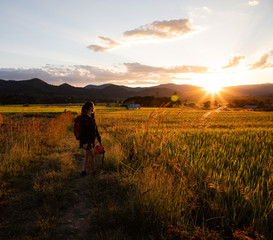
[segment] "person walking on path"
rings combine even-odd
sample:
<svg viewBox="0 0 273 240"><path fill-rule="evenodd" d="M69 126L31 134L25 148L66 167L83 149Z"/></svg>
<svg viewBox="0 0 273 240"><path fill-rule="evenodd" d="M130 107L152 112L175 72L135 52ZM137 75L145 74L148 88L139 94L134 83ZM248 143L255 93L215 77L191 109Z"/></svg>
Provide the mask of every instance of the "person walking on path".
<svg viewBox="0 0 273 240"><path fill-rule="evenodd" d="M95 107L93 102L89 101L82 106L80 124L80 148L84 148L84 160L82 168L82 172L81 173L83 177L87 174L86 170L90 159L91 168L91 172L95 175L95 152L94 150L96 137L100 145L101 143L101 139L96 123L94 113Z"/></svg>

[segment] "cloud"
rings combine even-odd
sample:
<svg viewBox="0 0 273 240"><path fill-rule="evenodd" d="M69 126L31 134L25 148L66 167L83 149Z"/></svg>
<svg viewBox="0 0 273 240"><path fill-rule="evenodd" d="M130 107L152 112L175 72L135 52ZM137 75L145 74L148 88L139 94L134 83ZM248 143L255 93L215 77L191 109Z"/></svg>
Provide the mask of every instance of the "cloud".
<svg viewBox="0 0 273 240"><path fill-rule="evenodd" d="M176 74L187 73L204 73L208 71L208 67L198 66L179 66L164 68L166 67L156 67L142 64L138 63L125 63L118 67L123 70L118 69L102 68L98 68L91 66L86 66L82 65L76 67L81 71L83 70L87 72L91 73L96 77L92 80L99 80L105 83L107 82L126 83L128 84L131 81L143 81L143 85L147 80L151 81L155 81L161 83L166 81L170 81L174 79L178 79Z"/></svg>
<svg viewBox="0 0 273 240"><path fill-rule="evenodd" d="M209 13L212 11L211 9L205 6L204 5L203 10L204 10Z"/></svg>
<svg viewBox="0 0 273 240"><path fill-rule="evenodd" d="M259 4L259 1L255 0L252 0L248 2L248 5L251 6L255 6Z"/></svg>
<svg viewBox="0 0 273 240"><path fill-rule="evenodd" d="M147 65L143 65L139 63L125 63L120 65L107 68L96 67L87 65L78 65L67 67L61 66L47 65L40 69L8 69L0 68L0 78L5 79L18 80L22 80L34 78L39 78L50 84L59 85L63 83L67 83L76 86L84 86L90 84L94 84L98 85L108 83L128 85L144 84L158 84L171 82L175 79L184 79L177 76L177 74L190 73L206 73L209 69L204 66L183 66L161 67L156 67Z"/></svg>
<svg viewBox="0 0 273 240"><path fill-rule="evenodd" d="M221 67L224 69L226 68L237 67L239 65L239 61L246 58L244 57L246 56L242 56L238 55L239 56L235 56L231 59L229 59L229 64L225 66Z"/></svg>
<svg viewBox="0 0 273 240"><path fill-rule="evenodd" d="M250 70L260 69L261 70L268 68L273 68L273 61L271 61L271 59L273 60L273 50L263 53L257 61L251 64L247 63L244 64L244 66ZM237 67L240 63L241 60L246 59L246 57L241 55L236 55L238 56L235 56L230 59L229 60L229 64L225 66L222 67L222 69Z"/></svg>
<svg viewBox="0 0 273 240"><path fill-rule="evenodd" d="M179 19L177 20L170 20L156 21L152 23L144 25L132 30L125 31L120 37L121 40L115 41L109 38L100 36L98 38L107 45L106 47L99 45L90 45L86 47L95 51L105 51L121 45L129 41L139 40L155 39L159 40L164 39L171 39L178 38L187 34L200 30L200 28L194 27L191 24L189 19Z"/></svg>
<svg viewBox="0 0 273 240"><path fill-rule="evenodd" d="M156 21L150 24L147 24L136 29L124 32L123 36L121 37L126 38L138 38L145 39L149 38L158 39L166 38L170 39L179 37L194 31L194 30L189 20L190 19L180 19L178 20L160 21Z"/></svg>
<svg viewBox="0 0 273 240"><path fill-rule="evenodd" d="M208 67L202 66L174 66L176 67L172 67L165 70L169 71L169 72L174 74L185 73L207 73L208 71Z"/></svg>
<svg viewBox="0 0 273 240"><path fill-rule="evenodd" d="M269 62L270 59L273 55L273 51L269 51L269 52L264 53L257 62L251 65L250 66L250 70L260 69L271 68L273 67L273 64Z"/></svg>
<svg viewBox="0 0 273 240"><path fill-rule="evenodd" d="M116 42L113 40L112 39L101 36L98 36L98 40L99 39L103 42L108 45L107 47L103 47L98 45L90 45L86 47L90 49L91 49L98 52L99 51L105 51L113 48L120 45L118 42Z"/></svg>
<svg viewBox="0 0 273 240"><path fill-rule="evenodd" d="M160 78L164 79L165 78L170 80L176 78L178 78L174 75L185 73L204 73L208 72L208 68L203 66L183 66L163 67L156 67L145 65L144 65L137 63L123 63L127 70L127 73L134 75L143 76L145 77L153 75L154 76L159 76L161 77L156 77L156 79Z"/></svg>
<svg viewBox="0 0 273 240"><path fill-rule="evenodd" d="M110 47L104 47L97 45L90 45L86 47L90 49L91 49L97 52L104 51L111 49Z"/></svg>
<svg viewBox="0 0 273 240"><path fill-rule="evenodd" d="M0 77L1 79L12 80L23 80L35 78L38 76L41 78L50 80L52 76L51 75L51 74L41 69L35 68L28 69L16 68L1 68L0 71Z"/></svg>

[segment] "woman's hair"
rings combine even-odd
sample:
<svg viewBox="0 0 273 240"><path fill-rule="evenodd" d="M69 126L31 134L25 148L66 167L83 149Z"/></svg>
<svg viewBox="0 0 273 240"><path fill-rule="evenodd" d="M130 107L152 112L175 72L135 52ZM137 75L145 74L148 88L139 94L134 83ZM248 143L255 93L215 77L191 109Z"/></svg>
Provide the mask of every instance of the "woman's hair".
<svg viewBox="0 0 273 240"><path fill-rule="evenodd" d="M87 102L82 106L81 113L81 115L86 115L88 111L92 106L94 110L94 103L90 101Z"/></svg>

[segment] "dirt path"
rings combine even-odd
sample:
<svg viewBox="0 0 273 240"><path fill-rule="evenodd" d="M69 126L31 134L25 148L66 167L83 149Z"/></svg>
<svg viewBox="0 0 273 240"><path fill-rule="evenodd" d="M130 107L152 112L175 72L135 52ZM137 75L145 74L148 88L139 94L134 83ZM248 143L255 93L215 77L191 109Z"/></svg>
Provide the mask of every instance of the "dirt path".
<svg viewBox="0 0 273 240"><path fill-rule="evenodd" d="M56 225L57 239L68 240L81 240L90 239L94 240L125 239L154 239L149 237L143 237L153 232L153 229L146 225L142 210L134 198L136 190L132 182L127 179L128 173L120 170L119 165L112 161L110 149L107 153L106 151L104 165L101 167L102 159L101 155L96 155L96 175L90 173L90 166L87 167L87 176L81 176L81 169L83 162L83 154L74 148L70 149L75 153L74 158L76 167L66 181L64 185L68 194L67 199L62 199L64 206L60 211L57 217Z"/></svg>
<svg viewBox="0 0 273 240"><path fill-rule="evenodd" d="M80 170L83 162L83 157L77 155L78 167L78 172L74 173L74 178L72 179L73 183L71 185L71 190L74 200L65 211L62 216L60 220L60 224L65 236L62 236L66 239L87 239L88 231L89 227L90 213L91 211L89 202L88 187L88 180L91 176L82 177L80 174Z"/></svg>

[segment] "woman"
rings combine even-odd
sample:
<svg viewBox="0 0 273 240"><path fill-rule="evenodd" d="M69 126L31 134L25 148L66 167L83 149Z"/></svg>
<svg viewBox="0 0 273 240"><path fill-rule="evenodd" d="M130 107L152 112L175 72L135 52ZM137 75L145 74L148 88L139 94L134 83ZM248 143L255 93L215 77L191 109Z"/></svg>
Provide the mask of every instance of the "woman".
<svg viewBox="0 0 273 240"><path fill-rule="evenodd" d="M94 112L95 107L93 102L89 101L84 104L82 108L81 114L80 131L80 148L84 148L84 162L82 168L82 173L81 171L82 176L86 176L86 169L90 158L91 166L91 170L94 175L95 171L95 154L94 150L95 142L96 137L97 139L101 145L101 138L98 131L97 126L95 121Z"/></svg>

